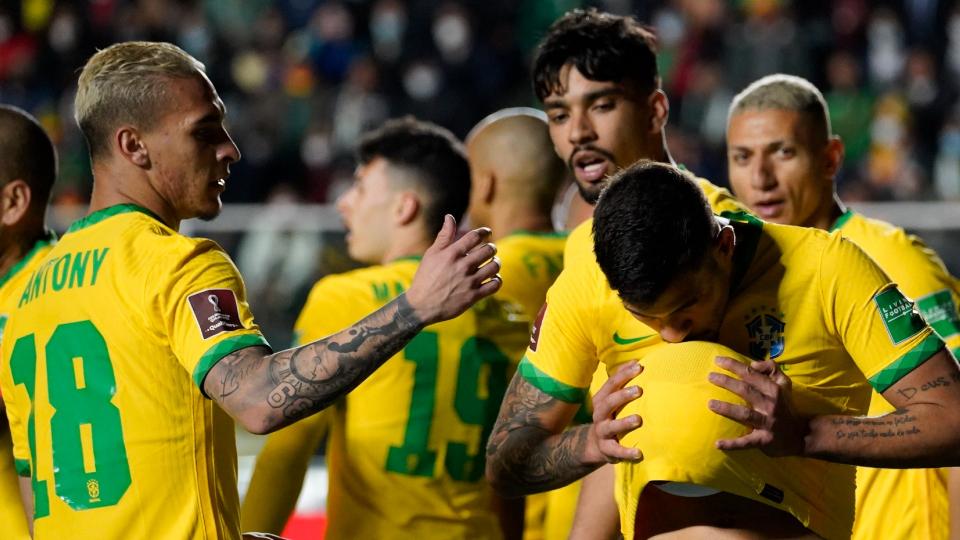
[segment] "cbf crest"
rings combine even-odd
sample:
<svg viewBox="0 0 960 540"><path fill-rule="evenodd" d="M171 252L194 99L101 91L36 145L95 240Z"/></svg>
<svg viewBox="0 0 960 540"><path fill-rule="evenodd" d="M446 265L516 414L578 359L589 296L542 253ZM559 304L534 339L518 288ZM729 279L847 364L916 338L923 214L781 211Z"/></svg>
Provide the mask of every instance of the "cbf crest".
<svg viewBox="0 0 960 540"><path fill-rule="evenodd" d="M785 346L784 337L785 323L783 319L785 315L774 306L761 306L751 309L749 314L744 317L746 330L749 338L749 356L757 360L762 360L767 358L774 359L783 354Z"/></svg>

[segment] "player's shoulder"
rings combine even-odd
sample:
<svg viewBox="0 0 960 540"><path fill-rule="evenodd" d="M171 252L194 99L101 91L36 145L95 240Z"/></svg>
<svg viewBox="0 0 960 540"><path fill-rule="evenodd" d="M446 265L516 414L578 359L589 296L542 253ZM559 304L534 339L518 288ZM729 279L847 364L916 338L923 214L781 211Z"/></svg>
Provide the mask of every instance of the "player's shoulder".
<svg viewBox="0 0 960 540"><path fill-rule="evenodd" d="M359 299L368 296L375 300L388 300L404 292L409 285L419 263L419 258L411 258L392 262L387 264L370 266L339 273L327 275L316 282L311 290L310 296L321 295L328 297L353 297Z"/></svg>
<svg viewBox="0 0 960 540"><path fill-rule="evenodd" d="M725 188L721 187L702 177L694 176L694 180L704 193L708 202L715 213L730 212L740 212L749 213L749 209L733 196L731 192Z"/></svg>
<svg viewBox="0 0 960 540"><path fill-rule="evenodd" d="M877 244L896 248L919 247L925 247L922 241L914 235L910 234L903 228L882 220L868 217L848 209L837 221L831 230L837 230L845 237L862 244Z"/></svg>

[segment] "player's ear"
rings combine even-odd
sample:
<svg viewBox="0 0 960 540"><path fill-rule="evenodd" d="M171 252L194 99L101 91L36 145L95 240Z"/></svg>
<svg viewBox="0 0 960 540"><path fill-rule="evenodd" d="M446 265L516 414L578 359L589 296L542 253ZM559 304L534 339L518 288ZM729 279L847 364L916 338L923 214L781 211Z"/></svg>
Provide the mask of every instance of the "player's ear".
<svg viewBox="0 0 960 540"><path fill-rule="evenodd" d="M715 240L715 248L718 255L724 259L732 259L735 245L735 234L734 229L730 224L721 226L720 230Z"/></svg>
<svg viewBox="0 0 960 540"><path fill-rule="evenodd" d="M484 203L489 204L493 203L497 188L497 179L494 173L490 172L490 173L479 175L480 187L479 185L481 199Z"/></svg>
<svg viewBox="0 0 960 540"><path fill-rule="evenodd" d="M0 221L5 226L13 226L22 220L28 211L32 198L32 194L29 186L23 179L15 179L5 184L0 191Z"/></svg>
<svg viewBox="0 0 960 540"><path fill-rule="evenodd" d="M399 194L398 201L395 207L395 220L398 225L408 225L418 218L422 209L422 205L420 199L417 194L411 191L404 191Z"/></svg>
<svg viewBox="0 0 960 540"><path fill-rule="evenodd" d="M667 123L669 115L669 101L665 93L661 89L656 89L650 95L648 99L648 104L651 112L650 131L651 134L661 133L665 127Z"/></svg>
<svg viewBox="0 0 960 540"><path fill-rule="evenodd" d="M129 125L125 125L118 128L114 134L114 144L119 154L125 159L135 165L142 168L148 168L150 165L150 156L142 137L142 133L135 127Z"/></svg>
<svg viewBox="0 0 960 540"><path fill-rule="evenodd" d="M833 134L827 141L825 152L825 174L832 182L841 167L845 152L845 148L841 138Z"/></svg>

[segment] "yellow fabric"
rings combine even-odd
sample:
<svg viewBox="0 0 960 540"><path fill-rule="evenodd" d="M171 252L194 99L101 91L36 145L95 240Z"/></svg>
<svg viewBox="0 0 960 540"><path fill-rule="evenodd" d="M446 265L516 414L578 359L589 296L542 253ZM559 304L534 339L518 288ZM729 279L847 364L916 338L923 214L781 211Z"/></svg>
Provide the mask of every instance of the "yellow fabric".
<svg viewBox="0 0 960 540"><path fill-rule="evenodd" d="M517 232L496 240L497 255L501 262L502 287L496 296L503 301L512 315L528 324L532 324L542 306L547 290L562 269L563 251L567 237L567 233ZM552 498L548 492L526 497L523 540L539 540L553 537L558 538L568 536L569 528L557 536L544 536L548 524L545 520L556 512L548 512L548 506ZM558 530L563 526L554 523L553 528ZM514 359L519 362L519 356Z"/></svg>
<svg viewBox="0 0 960 540"><path fill-rule="evenodd" d="M16 470L14 465L13 444L9 428L5 419L0 419L0 521L3 525L4 538L15 540L25 540L30 537L20 497ZM14 265L0 280L0 336L10 315L15 309L26 281L37 267L51 247L51 239L45 238L36 243L20 262Z"/></svg>
<svg viewBox="0 0 960 540"><path fill-rule="evenodd" d="M510 359L519 357L527 342L528 322L510 321L498 301L485 301L458 318L426 328L403 351L389 360L328 413L331 420L327 454L329 477L327 538L499 538L499 524L492 510L491 491L483 479L485 441L499 407L500 397L514 368ZM302 343L330 335L385 304L408 287L418 264L415 260L399 260L388 264L327 277L316 283L295 326ZM283 431L295 430L303 438L298 450L309 455L315 447L316 431L294 425ZM277 496L275 492L248 493L250 507L266 496ZM273 446L269 443L257 463L271 461ZM274 478L272 490L290 489Z"/></svg>
<svg viewBox="0 0 960 540"><path fill-rule="evenodd" d="M758 359L773 357L793 381L796 405L803 415L838 413L861 414L868 410L870 386L866 379L883 391L942 347L942 343L918 317L875 263L851 242L822 231L760 223L756 219L736 222L738 253L734 255L736 270L741 275L728 303L718 341L741 354ZM649 349L662 343L658 335L625 311L596 264L579 264L571 259L550 291L536 346L529 348L519 370L533 385L561 400L577 402L588 388L598 360L610 373L617 365L632 359L641 359ZM824 500L836 515L853 515L853 467L824 463ZM892 320L893 335L883 317ZM906 323L906 335L896 324ZM758 247L751 253L749 247L752 242ZM880 303L888 310L881 314Z"/></svg>
<svg viewBox="0 0 960 540"><path fill-rule="evenodd" d="M4 332L0 379L14 437L14 454L33 475L36 538L169 538L188 539L239 538L239 517L236 484L236 454L233 420L197 389L211 366L228 353L251 345L266 344L249 311L242 280L228 256L213 241L183 237L137 206L121 205L101 210L75 223L30 276ZM188 297L207 301L219 289L236 298L236 314L229 308L201 325ZM235 326L204 338L201 330Z"/></svg>
<svg viewBox="0 0 960 540"><path fill-rule="evenodd" d="M703 342L687 342L679 344L663 344L650 350L641 362L645 370L631 382L644 388L644 397L625 406L618 417L639 414L643 419L643 427L622 437L621 444L643 449L644 460L638 463L620 463L615 466L616 488L615 494L621 518L621 529L626 539L633 538L637 506L640 493L649 482L659 481L682 482L708 487L747 498L792 514L805 526L824 538L848 538L852 520L852 485L847 489L839 488L825 476L831 473L827 462L800 458L771 458L756 450L725 452L716 449L713 443L716 439L737 437L748 433L747 428L711 412L706 405L709 399L717 399L742 403L736 396L708 382L707 374L715 370L714 357L721 355L746 363L750 359L720 345Z"/></svg>
<svg viewBox="0 0 960 540"><path fill-rule="evenodd" d="M940 258L918 238L908 234L901 228L849 211L838 220L840 234L858 244L890 277L907 296L917 302L920 312L955 355L960 351L960 324L957 308L959 298L956 282L949 274ZM857 468L857 515L853 537L858 540L923 538L934 540L947 538L950 532L947 481L947 469L891 469ZM869 415L880 415L893 411L894 407L874 391L871 400Z"/></svg>
<svg viewBox="0 0 960 540"><path fill-rule="evenodd" d="M518 232L496 240L497 256L501 262L502 287L496 297L514 307L528 323L532 323L543 303L547 290L562 269L563 252L567 237L566 233L540 233Z"/></svg>

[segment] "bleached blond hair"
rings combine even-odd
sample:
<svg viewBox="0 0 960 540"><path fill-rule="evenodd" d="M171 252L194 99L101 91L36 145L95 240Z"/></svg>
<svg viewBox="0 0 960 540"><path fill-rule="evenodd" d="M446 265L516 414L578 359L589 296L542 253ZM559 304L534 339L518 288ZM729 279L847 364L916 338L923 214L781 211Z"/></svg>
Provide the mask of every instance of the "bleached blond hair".
<svg viewBox="0 0 960 540"><path fill-rule="evenodd" d="M763 77L752 83L734 97L729 109L728 124L731 117L742 112L752 110L783 110L801 113L811 121L817 135L821 135L826 139L832 134L828 108L821 92L806 79L796 76L784 74L774 74Z"/></svg>
<svg viewBox="0 0 960 540"><path fill-rule="evenodd" d="M131 41L112 45L94 54L86 63L79 77L78 90L75 99L75 119L87 141L92 160L107 155L112 131L122 124L129 124L146 131L152 127L168 104L167 86L162 79L205 77L205 68L203 64L175 45L162 42Z"/></svg>

